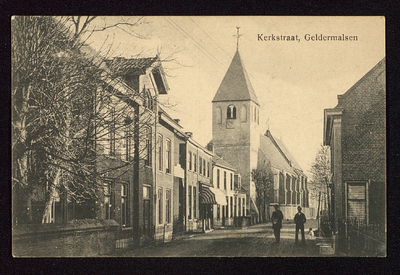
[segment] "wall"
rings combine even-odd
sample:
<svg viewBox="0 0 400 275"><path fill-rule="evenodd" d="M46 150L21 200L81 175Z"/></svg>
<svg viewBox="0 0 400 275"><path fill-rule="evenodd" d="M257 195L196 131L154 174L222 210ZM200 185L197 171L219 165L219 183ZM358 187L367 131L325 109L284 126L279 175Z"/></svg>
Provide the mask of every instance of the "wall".
<svg viewBox="0 0 400 275"><path fill-rule="evenodd" d="M74 224L70 222L63 226L52 224L29 225L14 228L13 232L12 241L13 246L12 251L14 257L91 257L110 254L115 251L116 235L118 228L118 223L112 220L97 221L95 220L77 220L82 224Z"/></svg>

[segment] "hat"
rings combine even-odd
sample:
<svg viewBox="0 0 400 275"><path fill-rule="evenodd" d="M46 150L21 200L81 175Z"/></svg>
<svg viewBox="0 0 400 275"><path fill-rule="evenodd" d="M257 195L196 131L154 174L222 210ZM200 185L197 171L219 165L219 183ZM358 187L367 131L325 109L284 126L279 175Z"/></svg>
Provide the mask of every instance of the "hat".
<svg viewBox="0 0 400 275"><path fill-rule="evenodd" d="M300 210L302 209L301 206L298 206L297 209Z"/></svg>
<svg viewBox="0 0 400 275"><path fill-rule="evenodd" d="M275 208L279 207L279 204L275 204L274 206Z"/></svg>

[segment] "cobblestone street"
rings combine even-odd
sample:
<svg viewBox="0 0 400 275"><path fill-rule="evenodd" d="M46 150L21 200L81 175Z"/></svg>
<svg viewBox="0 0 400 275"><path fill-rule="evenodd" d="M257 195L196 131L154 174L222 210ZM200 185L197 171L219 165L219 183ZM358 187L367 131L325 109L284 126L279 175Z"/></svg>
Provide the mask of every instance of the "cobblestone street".
<svg viewBox="0 0 400 275"><path fill-rule="evenodd" d="M256 225L245 228L240 228L218 229L206 234L202 233L197 233L183 237L161 245L140 248L115 254L118 257L317 257L321 256L315 243L315 239L309 239L306 233L306 245L298 245L294 244L294 224L285 222L281 231L281 243L275 244L274 236L270 223ZM305 225L306 232L310 227L315 230L318 223L314 220L309 220Z"/></svg>

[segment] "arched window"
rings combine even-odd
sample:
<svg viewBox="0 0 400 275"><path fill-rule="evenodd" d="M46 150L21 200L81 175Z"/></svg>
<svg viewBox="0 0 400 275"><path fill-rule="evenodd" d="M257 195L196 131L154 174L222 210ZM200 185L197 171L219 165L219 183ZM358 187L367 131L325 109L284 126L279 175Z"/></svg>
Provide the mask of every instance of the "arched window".
<svg viewBox="0 0 400 275"><path fill-rule="evenodd" d="M149 89L145 89L143 92L143 106L151 110L153 110L153 99L152 97Z"/></svg>
<svg viewBox="0 0 400 275"><path fill-rule="evenodd" d="M220 107L217 107L216 110L216 122L219 124L223 123L222 122L222 111Z"/></svg>
<svg viewBox="0 0 400 275"><path fill-rule="evenodd" d="M246 122L247 120L247 111L245 106L243 105L241 108L240 113L240 117L242 122Z"/></svg>
<svg viewBox="0 0 400 275"><path fill-rule="evenodd" d="M227 109L227 118L230 119L236 119L236 107L232 105L229 105Z"/></svg>

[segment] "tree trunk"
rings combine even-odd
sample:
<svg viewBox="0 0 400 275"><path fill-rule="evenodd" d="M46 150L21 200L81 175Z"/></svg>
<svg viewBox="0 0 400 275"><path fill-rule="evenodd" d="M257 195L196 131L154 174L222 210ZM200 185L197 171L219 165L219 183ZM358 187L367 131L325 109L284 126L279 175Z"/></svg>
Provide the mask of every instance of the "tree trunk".
<svg viewBox="0 0 400 275"><path fill-rule="evenodd" d="M48 193L49 194L45 204L45 208L43 213L42 222L43 223L51 223L52 221L51 216L52 212L52 208L54 199L54 196L57 191L56 190L56 186L60 185L59 184L59 180L61 172L61 170L62 169L58 168L56 175L54 179L49 188Z"/></svg>

